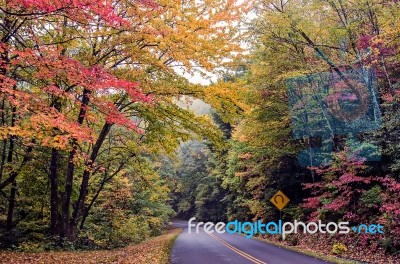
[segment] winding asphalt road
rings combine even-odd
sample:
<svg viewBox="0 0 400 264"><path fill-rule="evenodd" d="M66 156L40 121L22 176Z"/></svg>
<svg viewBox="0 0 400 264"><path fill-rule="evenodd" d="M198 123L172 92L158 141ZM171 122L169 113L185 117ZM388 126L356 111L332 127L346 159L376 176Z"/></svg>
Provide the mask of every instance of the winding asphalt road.
<svg viewBox="0 0 400 264"><path fill-rule="evenodd" d="M174 226L182 228L183 230L176 240L172 250L171 260L171 264L255 264L327 264L328 262L308 256L257 240L252 239L248 239L243 236L234 234L219 234L215 232L209 235L202 230L199 234L195 234L192 228L192 233L188 234L187 221L174 221Z"/></svg>

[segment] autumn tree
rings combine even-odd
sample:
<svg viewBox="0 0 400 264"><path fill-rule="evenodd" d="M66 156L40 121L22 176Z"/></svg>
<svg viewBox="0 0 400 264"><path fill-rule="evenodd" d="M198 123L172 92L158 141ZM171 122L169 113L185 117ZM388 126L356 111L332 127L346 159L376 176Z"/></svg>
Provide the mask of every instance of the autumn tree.
<svg viewBox="0 0 400 264"><path fill-rule="evenodd" d="M196 116L174 104L179 97L185 95L204 97L204 91L200 86L192 85L174 69L179 68L184 72L193 73L199 68L211 70L222 65L222 61L241 49L235 43L235 23L248 8L247 4L239 4L234 1L173 2L163 1L119 1L107 3L92 1L38 1L3 1L1 11L2 35L1 50L1 70L2 120L1 135L3 140L0 185L0 190L10 190L7 221L10 229L16 223L13 221L17 184L25 178L18 180L25 167L35 162L38 154L50 158L46 169L50 185L50 214L52 234L76 240L78 224L83 225L95 201L108 183L123 172L137 156L152 154L172 153L181 140L185 140L197 134L217 140L218 136L209 125L208 119ZM113 142L105 147L106 141ZM99 184L97 188L91 184Z"/></svg>

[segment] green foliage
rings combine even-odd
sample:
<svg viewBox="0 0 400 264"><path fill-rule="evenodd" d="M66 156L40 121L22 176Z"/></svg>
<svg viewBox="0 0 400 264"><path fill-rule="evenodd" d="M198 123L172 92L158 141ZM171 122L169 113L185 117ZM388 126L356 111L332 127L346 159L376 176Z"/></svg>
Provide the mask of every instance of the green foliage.
<svg viewBox="0 0 400 264"><path fill-rule="evenodd" d="M331 251L333 254L340 255L344 254L348 250L346 246L347 245L345 245L341 243L334 243L332 247L332 250Z"/></svg>
<svg viewBox="0 0 400 264"><path fill-rule="evenodd" d="M115 178L100 195L96 201L95 206L89 215L84 230L84 237L92 241L99 246L109 248L127 245L131 243L138 243L152 236L159 235L163 231L165 226L174 213L170 206L165 203L168 201L168 189L160 178L151 168L150 161L144 158L136 162L139 167L133 166L127 170L120 176Z"/></svg>
<svg viewBox="0 0 400 264"><path fill-rule="evenodd" d="M175 183L172 187L173 192L172 197L173 208L176 210L178 217L186 218L197 217L197 219L204 221L220 221L224 219L225 211L225 206L222 200L224 197L224 192L221 186L221 182L219 172L220 169L216 154L211 154L210 149L207 145L198 141L190 141L182 144L177 152L177 159L174 163L172 160L164 160L162 166L161 175L166 178L172 179ZM173 170L167 169L173 167Z"/></svg>
<svg viewBox="0 0 400 264"><path fill-rule="evenodd" d="M381 205L382 201L381 194L382 194L382 190L380 186L375 186L370 189L366 191L361 195L360 200L361 204L367 208L371 209L373 208L377 208Z"/></svg>
<svg viewBox="0 0 400 264"><path fill-rule="evenodd" d="M150 228L148 223L139 217L135 217L133 216L121 222L114 221L111 232L110 240L109 243L114 246L122 246L127 245L131 243L138 243L148 238L151 233Z"/></svg>

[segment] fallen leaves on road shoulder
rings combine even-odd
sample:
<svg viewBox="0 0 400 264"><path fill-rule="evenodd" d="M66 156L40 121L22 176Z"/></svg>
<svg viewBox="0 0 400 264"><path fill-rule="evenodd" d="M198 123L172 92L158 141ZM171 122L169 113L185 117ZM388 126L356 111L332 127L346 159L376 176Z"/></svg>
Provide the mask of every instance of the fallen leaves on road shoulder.
<svg viewBox="0 0 400 264"><path fill-rule="evenodd" d="M27 263L38 263L48 264L52 263L63 264L61 263L75 264L115 263L122 264L164 264L169 263L169 259L171 247L174 240L181 230L179 229L173 229L162 235L151 239L141 244L128 246L123 248L112 250L80 251L45 252L39 253L31 253L4 251L0 251L0 263L16 263L20 264Z"/></svg>

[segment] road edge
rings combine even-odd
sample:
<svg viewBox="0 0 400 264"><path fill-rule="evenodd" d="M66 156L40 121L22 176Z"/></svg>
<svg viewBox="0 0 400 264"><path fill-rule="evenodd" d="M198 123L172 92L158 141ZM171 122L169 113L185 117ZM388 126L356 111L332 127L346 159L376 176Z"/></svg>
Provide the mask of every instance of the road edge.
<svg viewBox="0 0 400 264"><path fill-rule="evenodd" d="M166 245L166 247L165 256L162 258L161 263L164 264L170 264L171 262L172 253L172 249L174 245L176 240L181 233L182 232L182 228L178 228L174 228L173 231L177 233L170 239ZM176 229L176 231L174 230Z"/></svg>

